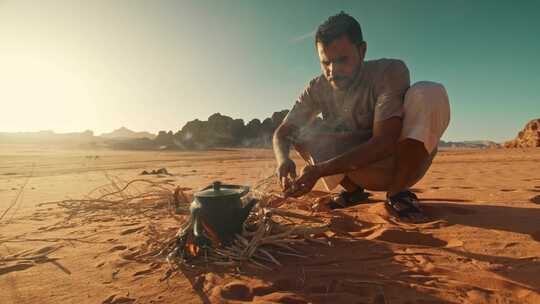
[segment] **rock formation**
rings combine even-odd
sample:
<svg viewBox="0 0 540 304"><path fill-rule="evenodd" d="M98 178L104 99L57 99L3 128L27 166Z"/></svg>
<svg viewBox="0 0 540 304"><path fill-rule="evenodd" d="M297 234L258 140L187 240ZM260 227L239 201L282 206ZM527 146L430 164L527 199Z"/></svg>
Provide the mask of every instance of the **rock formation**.
<svg viewBox="0 0 540 304"><path fill-rule="evenodd" d="M271 146L271 140L273 132L282 121L289 111L285 110L278 112L274 112L270 118L265 118L262 123L259 119L254 119L245 124L242 119L236 119L217 113L210 116L207 121L202 121L198 119L187 122L173 137L170 132L161 131L155 140L159 146L166 146L172 149L200 149L213 148L236 147L267 147Z"/></svg>
<svg viewBox="0 0 540 304"><path fill-rule="evenodd" d="M536 147L540 147L540 118L538 119L534 119L528 122L525 126L523 130L518 133L517 137L513 140L505 142L504 145L507 148L523 148Z"/></svg>

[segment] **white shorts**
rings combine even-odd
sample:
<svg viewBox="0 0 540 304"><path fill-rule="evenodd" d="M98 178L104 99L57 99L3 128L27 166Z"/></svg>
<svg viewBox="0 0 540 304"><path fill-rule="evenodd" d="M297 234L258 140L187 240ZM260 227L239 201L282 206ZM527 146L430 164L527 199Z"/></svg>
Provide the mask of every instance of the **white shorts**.
<svg viewBox="0 0 540 304"><path fill-rule="evenodd" d="M411 185L416 183L424 176L437 152L437 146L450 121L450 108L448 95L443 85L434 82L422 81L414 84L407 90L404 100L404 114L400 141L408 138L417 140L423 143L430 156L424 165L420 168L415 180L411 181ZM325 185L329 191L338 186L345 176L345 174L338 174L322 178ZM395 162L394 157L388 157L367 166L383 169L394 170ZM347 175L354 183L355 179L355 175L362 175L362 169L347 173Z"/></svg>

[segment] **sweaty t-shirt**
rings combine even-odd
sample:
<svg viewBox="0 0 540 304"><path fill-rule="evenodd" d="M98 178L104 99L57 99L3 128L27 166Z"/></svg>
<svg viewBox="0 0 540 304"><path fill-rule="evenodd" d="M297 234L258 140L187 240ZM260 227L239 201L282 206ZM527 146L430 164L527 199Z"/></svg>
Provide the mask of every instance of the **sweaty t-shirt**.
<svg viewBox="0 0 540 304"><path fill-rule="evenodd" d="M410 78L408 69L402 61L393 59L378 59L364 62L360 71L347 90L334 90L323 74L311 80L297 100L294 106L283 121L287 124L292 124L300 128L309 126L320 113L326 127L332 131L367 131L372 132L374 123L386 120L392 117L402 117L404 96L410 85Z"/></svg>

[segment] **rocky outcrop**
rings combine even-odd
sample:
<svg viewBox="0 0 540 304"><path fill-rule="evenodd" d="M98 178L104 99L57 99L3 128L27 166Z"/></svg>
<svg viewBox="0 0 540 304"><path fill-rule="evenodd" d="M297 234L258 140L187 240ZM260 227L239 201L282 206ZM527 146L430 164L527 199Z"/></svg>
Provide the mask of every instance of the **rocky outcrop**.
<svg viewBox="0 0 540 304"><path fill-rule="evenodd" d="M509 148L523 148L536 147L540 147L540 118L538 119L534 119L528 122L525 126L523 130L519 132L517 136L514 140L508 141L504 143L504 147Z"/></svg>
<svg viewBox="0 0 540 304"><path fill-rule="evenodd" d="M189 148L231 147L234 147L240 144L245 132L245 127L243 119L236 119L216 113L209 117L207 121L201 121L197 119L193 121L188 122L180 131L175 134L175 139L183 146Z"/></svg>
<svg viewBox="0 0 540 304"><path fill-rule="evenodd" d="M173 136L161 131L156 139L164 139L159 142L160 146L167 146L173 149L198 149L232 147L267 147L271 146L271 140L273 132L282 122L288 111L274 112L270 118L265 118L262 122L258 119L254 119L245 124L242 119L236 119L217 113L210 116L207 121L202 121L198 119L188 122Z"/></svg>

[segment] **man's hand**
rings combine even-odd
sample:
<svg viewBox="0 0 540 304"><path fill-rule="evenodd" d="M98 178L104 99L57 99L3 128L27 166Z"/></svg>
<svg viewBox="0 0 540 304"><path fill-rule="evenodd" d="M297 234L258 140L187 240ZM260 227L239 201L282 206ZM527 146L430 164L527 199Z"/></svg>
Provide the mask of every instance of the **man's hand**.
<svg viewBox="0 0 540 304"><path fill-rule="evenodd" d="M277 176L278 178L283 191L287 191L291 185L292 181L296 178L296 166L294 162L290 159L285 159L285 160L279 163L276 172L277 170Z"/></svg>
<svg viewBox="0 0 540 304"><path fill-rule="evenodd" d="M305 166L303 169L300 177L294 181L290 187L284 191L285 197L298 197L310 192L315 185L318 180L321 176L317 167L310 165Z"/></svg>

